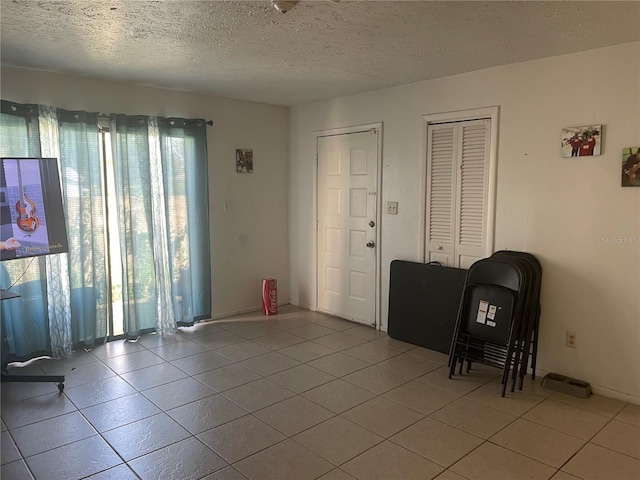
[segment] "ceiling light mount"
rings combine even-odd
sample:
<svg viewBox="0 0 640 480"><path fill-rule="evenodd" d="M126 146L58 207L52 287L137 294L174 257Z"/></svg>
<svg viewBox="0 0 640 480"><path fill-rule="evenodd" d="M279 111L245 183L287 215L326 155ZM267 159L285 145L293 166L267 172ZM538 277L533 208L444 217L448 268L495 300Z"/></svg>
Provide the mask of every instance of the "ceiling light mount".
<svg viewBox="0 0 640 480"><path fill-rule="evenodd" d="M299 1L290 1L276 0L272 0L271 4L277 11L283 14L287 13L290 10L295 7L298 2Z"/></svg>

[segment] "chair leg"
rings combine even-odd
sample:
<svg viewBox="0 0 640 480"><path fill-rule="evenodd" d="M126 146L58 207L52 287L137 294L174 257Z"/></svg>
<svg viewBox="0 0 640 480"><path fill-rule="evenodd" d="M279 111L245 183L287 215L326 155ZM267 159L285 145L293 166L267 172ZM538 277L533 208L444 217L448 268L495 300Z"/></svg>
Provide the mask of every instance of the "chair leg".
<svg viewBox="0 0 640 480"><path fill-rule="evenodd" d="M535 376L537 355L538 340L539 330L539 322L541 311L541 309L539 305L538 307L536 315L534 322L533 341L532 366L531 364L532 372L532 380L535 380Z"/></svg>
<svg viewBox="0 0 640 480"><path fill-rule="evenodd" d="M515 347L514 342L510 342L508 346L502 378L502 389L501 396L505 397L508 379L511 366L513 360L514 352Z"/></svg>
<svg viewBox="0 0 640 480"><path fill-rule="evenodd" d="M457 360L457 346L455 345L454 344L452 354L450 358L449 373L449 374L448 378L451 379L455 373L456 364Z"/></svg>

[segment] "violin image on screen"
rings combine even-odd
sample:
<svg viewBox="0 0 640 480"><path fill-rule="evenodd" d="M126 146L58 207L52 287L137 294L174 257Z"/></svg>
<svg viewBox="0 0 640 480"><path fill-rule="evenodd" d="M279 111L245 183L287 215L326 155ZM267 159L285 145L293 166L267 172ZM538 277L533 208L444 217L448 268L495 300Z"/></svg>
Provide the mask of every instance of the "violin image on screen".
<svg viewBox="0 0 640 480"><path fill-rule="evenodd" d="M68 253L69 247L66 229L66 222L59 165L56 158L32 157L0 157L0 262L32 257L64 253Z"/></svg>
<svg viewBox="0 0 640 480"><path fill-rule="evenodd" d="M22 174L20 166L20 162L17 162L18 170L18 176L20 192L20 198L16 203L15 207L18 214L16 221L17 226L23 231L29 233L35 232L40 226L40 221L35 214L36 210L36 204L25 194L22 179Z"/></svg>

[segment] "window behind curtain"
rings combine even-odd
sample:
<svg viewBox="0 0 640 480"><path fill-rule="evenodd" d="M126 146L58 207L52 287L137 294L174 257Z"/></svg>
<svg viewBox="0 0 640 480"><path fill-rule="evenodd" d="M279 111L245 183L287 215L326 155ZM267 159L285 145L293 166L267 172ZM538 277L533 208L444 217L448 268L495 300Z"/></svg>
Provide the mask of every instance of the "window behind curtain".
<svg viewBox="0 0 640 480"><path fill-rule="evenodd" d="M101 161L97 114L78 111L57 110L58 120L60 159L69 243L69 265L71 308L72 345L91 348L96 341L101 341L114 334L108 327L108 277L106 267L106 246L105 195L103 171Z"/></svg>
<svg viewBox="0 0 640 480"><path fill-rule="evenodd" d="M67 306L70 298L71 336L74 346L91 347L97 342L124 335L132 338L149 331L168 332L165 326L188 325L211 316L211 298L206 127L204 120L167 119L141 116L112 115L109 129L99 130L97 114L44 107L39 116L38 106L18 105L2 101L1 152L5 156L40 156L39 125L57 129L50 139L58 147L70 245L68 259ZM0 267L0 286L5 289L26 269L26 273L15 288L24 297L10 305L3 305L3 333L7 333L3 353L11 352L14 359L26 359L34 353L48 353L51 342L47 325L48 294L45 262L41 256L27 270L24 260L3 263ZM59 354L69 353L65 350L55 349Z"/></svg>
<svg viewBox="0 0 640 480"><path fill-rule="evenodd" d="M122 313L126 336L134 336L154 329L162 333L169 333L177 326L188 325L211 316L211 292L209 242L208 187L206 137L206 123L202 120L169 119L139 116L114 115L105 138L110 138L111 153L105 147L105 156L112 159L117 212L109 211L109 217L118 216L117 233L110 229L110 243L119 238L122 266ZM118 270L112 257L112 273ZM114 308L114 320L119 312Z"/></svg>
<svg viewBox="0 0 640 480"><path fill-rule="evenodd" d="M122 311L125 335L131 338L154 330L156 326L156 305L157 301L156 278L156 270L154 262L154 242L152 214L152 190L154 186L150 174L150 149L148 117L139 116L114 115L111 121L110 134L117 212L109 212L110 216L116 214L118 221L118 232L110 231L110 242L120 242L120 258L110 261L120 261L122 266Z"/></svg>
<svg viewBox="0 0 640 480"><path fill-rule="evenodd" d="M107 184L107 191L117 199L106 203L113 206L108 209L109 235L114 304L113 317L116 326L122 314L125 336L132 337L153 330L168 334L177 326L188 325L211 316L211 292L209 242L208 187L206 137L206 123L202 120L169 119L141 116L112 115L109 129L104 130L104 151L107 182L113 174L113 186ZM117 241L120 251L117 255L113 248Z"/></svg>

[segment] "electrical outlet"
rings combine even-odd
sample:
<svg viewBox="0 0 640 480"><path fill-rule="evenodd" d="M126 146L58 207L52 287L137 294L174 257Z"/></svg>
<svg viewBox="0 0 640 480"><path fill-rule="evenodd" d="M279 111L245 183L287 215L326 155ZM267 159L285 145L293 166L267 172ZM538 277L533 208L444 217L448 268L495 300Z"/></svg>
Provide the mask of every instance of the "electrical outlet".
<svg viewBox="0 0 640 480"><path fill-rule="evenodd" d="M576 337L576 333L574 332L567 331L566 334L566 346L572 348L576 348L576 341L577 341Z"/></svg>
<svg viewBox="0 0 640 480"><path fill-rule="evenodd" d="M387 202L387 214L392 215L397 215L398 213L398 202Z"/></svg>

